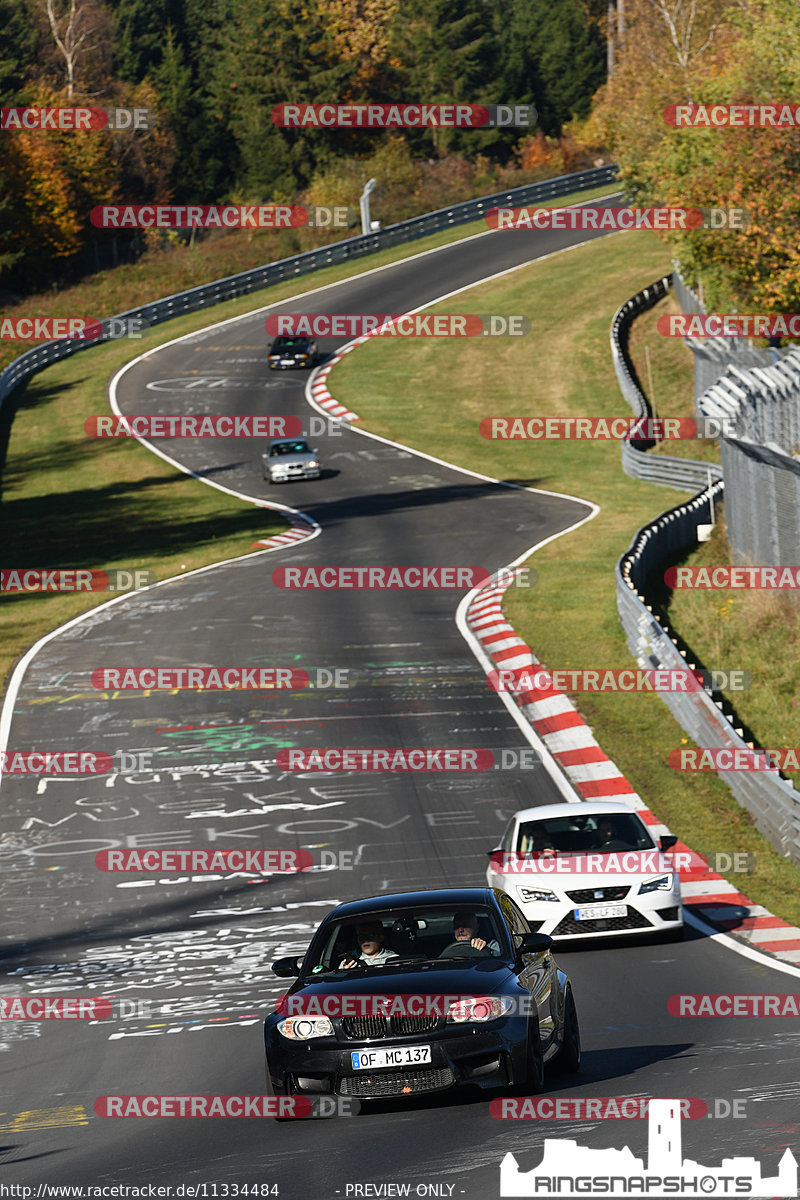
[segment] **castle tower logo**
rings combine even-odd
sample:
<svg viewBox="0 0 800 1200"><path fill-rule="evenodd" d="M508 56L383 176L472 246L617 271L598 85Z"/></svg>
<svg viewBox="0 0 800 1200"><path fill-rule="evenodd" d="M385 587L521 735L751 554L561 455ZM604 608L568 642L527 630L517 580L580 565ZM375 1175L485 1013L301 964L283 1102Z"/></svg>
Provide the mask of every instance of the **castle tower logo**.
<svg viewBox="0 0 800 1200"><path fill-rule="evenodd" d="M648 1149L647 1165L627 1148L597 1150L579 1146L575 1140L545 1139L541 1165L528 1172L522 1173L514 1156L509 1151L501 1163L500 1197L584 1197L588 1195L690 1198L727 1197L757 1197L784 1198L798 1196L798 1165L794 1155L788 1147L779 1160L777 1176L763 1177L760 1163L753 1157L725 1158L719 1167L708 1167L682 1157L680 1100L675 1099L652 1099L649 1104Z"/></svg>

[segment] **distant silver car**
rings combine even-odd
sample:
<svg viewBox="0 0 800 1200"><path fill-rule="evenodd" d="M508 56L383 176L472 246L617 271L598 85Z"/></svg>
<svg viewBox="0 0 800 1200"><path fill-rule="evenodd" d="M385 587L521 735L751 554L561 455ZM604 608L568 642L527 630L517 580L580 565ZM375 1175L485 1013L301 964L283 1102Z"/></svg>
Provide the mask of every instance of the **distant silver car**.
<svg viewBox="0 0 800 1200"><path fill-rule="evenodd" d="M268 451L262 455L263 477L273 483L287 482L299 479L315 479L320 477L320 464L317 457L318 451L311 448L306 440L295 438L282 438L273 440Z"/></svg>

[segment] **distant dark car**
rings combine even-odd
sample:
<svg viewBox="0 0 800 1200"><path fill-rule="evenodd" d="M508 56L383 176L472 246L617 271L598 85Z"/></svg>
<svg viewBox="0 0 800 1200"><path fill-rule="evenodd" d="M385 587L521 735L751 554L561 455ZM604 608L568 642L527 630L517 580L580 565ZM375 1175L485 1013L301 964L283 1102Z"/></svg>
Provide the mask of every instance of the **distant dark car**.
<svg viewBox="0 0 800 1200"><path fill-rule="evenodd" d="M305 439L295 438L282 438L273 440L268 451L262 455L262 469L263 477L272 483L289 482L294 479L319 479L321 470L317 449L312 449Z"/></svg>
<svg viewBox="0 0 800 1200"><path fill-rule="evenodd" d="M271 965L276 975L296 980L264 1025L268 1092L280 1096L325 1094L371 1100L417 1095L472 1083L483 1088L509 1087L527 1094L543 1091L545 1063L573 1073L580 1066L580 1034L570 980L553 960L550 937L532 932L513 899L495 888L464 888L392 894L338 905L324 918L303 960L284 958ZM475 917L475 938L457 941L455 934L466 909ZM365 926L372 929L373 946L381 943L380 951L362 952ZM383 963L369 966L369 952Z"/></svg>
<svg viewBox="0 0 800 1200"><path fill-rule="evenodd" d="M316 364L318 356L317 344L315 340L304 336L280 336L275 338L270 348L268 356L268 365L270 369L284 369L296 367L310 367Z"/></svg>

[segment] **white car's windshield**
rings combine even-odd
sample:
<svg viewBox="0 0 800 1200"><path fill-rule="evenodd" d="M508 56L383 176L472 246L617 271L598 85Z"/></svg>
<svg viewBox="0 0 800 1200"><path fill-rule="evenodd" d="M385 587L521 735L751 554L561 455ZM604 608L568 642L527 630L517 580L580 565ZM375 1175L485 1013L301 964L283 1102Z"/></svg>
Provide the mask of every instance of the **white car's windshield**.
<svg viewBox="0 0 800 1200"><path fill-rule="evenodd" d="M569 855L575 854L646 850L654 848L654 843L641 820L633 813L604 813L582 816L553 818L522 823L518 828L516 849L518 853Z"/></svg>

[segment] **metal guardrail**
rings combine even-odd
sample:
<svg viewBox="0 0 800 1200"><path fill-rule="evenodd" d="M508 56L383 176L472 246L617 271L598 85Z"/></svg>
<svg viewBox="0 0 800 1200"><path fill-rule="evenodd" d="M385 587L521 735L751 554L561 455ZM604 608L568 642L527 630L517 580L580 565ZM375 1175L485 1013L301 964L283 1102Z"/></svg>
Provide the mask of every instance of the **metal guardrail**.
<svg viewBox="0 0 800 1200"><path fill-rule="evenodd" d="M647 600L647 577L673 555L697 545L697 524L707 523L713 503L724 494L723 469L716 465L645 454L642 444L623 444L623 467L628 475L679 488L686 488L695 469L701 485L710 469L715 482L690 500L666 512L641 529L614 568L619 617L630 651L643 668L693 669L702 665L690 662L668 626L661 623ZM792 783L771 772L726 772L721 775L738 800L753 817L757 827L780 853L800 865L800 798ZM662 699L687 734L702 748L749 750L739 730L707 690L688 693L660 693ZM627 351L627 336L632 320L666 294L668 276L630 299L615 316L611 335L612 353L621 390L637 416L649 413L649 405L637 381ZM658 461L655 479L646 473L645 460ZM750 503L750 494L742 491L741 500ZM722 415L722 397L718 411L707 415ZM723 438L723 463L727 439Z"/></svg>
<svg viewBox="0 0 800 1200"><path fill-rule="evenodd" d="M493 207L511 207L538 202L612 182L616 179L617 165L611 164L530 184L470 200L393 224L375 232L346 239L225 278L138 307L102 321L102 337L84 342L61 339L44 343L16 358L0 375L0 403L21 382L42 369L75 353L110 340L111 320L142 319L150 326L254 292L276 283L301 276L328 266L367 255L478 219Z"/></svg>
<svg viewBox="0 0 800 1200"><path fill-rule="evenodd" d="M655 444L651 440L635 438L635 429L629 438L622 439L621 447L622 465L625 473L631 477L658 485L694 492L708 485L709 477L713 480L721 478L721 466L700 461L646 452ZM637 418L646 419L652 417L652 409L638 382L628 350L628 338L631 326L637 316L653 307L668 293L673 278L668 275L659 279L633 296L616 312L611 324L610 337L612 358L619 385L625 399Z"/></svg>
<svg viewBox="0 0 800 1200"><path fill-rule="evenodd" d="M647 601L646 585L648 575L671 555L694 546L697 541L696 526L708 520L709 504L721 496L724 484L719 480L711 489L660 516L636 534L627 553L621 558L615 569L618 612L630 651L643 668L697 669L701 664L690 662L667 627L661 624ZM792 783L768 771L735 771L720 774L737 799L753 817L756 826L779 852L800 865L800 798ZM687 734L702 748L716 749L729 748L746 751L751 748L708 691L700 690L690 693L660 693L660 697Z"/></svg>

